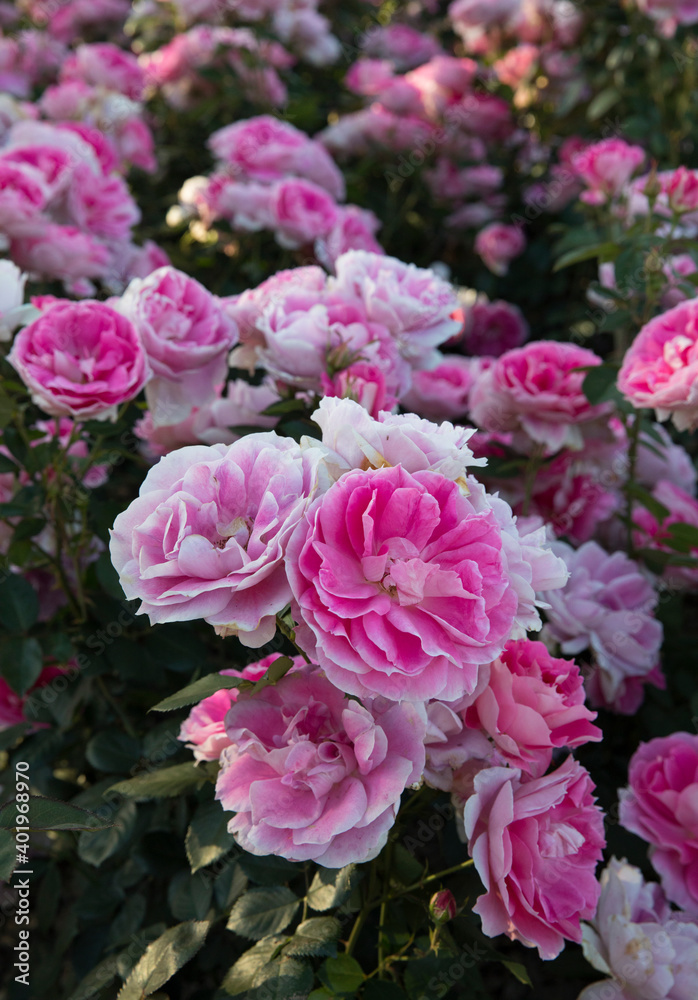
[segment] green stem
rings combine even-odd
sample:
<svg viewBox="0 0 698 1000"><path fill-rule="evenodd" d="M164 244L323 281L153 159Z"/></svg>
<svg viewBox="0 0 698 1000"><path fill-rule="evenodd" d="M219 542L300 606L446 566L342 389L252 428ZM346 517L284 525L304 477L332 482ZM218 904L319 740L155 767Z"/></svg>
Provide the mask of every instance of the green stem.
<svg viewBox="0 0 698 1000"><path fill-rule="evenodd" d="M371 901L375 891L377 876L376 859L371 864L370 868L369 883L364 903L355 921L346 944L345 953L351 955L355 948L364 925L367 919L369 914L376 906Z"/></svg>
<svg viewBox="0 0 698 1000"><path fill-rule="evenodd" d="M98 685L104 696L116 713L123 725L128 735L135 739L139 739L137 733L130 721L109 690L107 685L102 676L97 676Z"/></svg>
<svg viewBox="0 0 698 1000"><path fill-rule="evenodd" d="M544 455L544 446L541 444L537 444L529 459L526 467L525 492L522 508L522 516L528 516L535 480L538 472L541 466Z"/></svg>
<svg viewBox="0 0 698 1000"><path fill-rule="evenodd" d="M291 629L282 621L281 617L277 614L276 618L277 622L277 626L282 633L291 643L308 664L312 662L307 655L298 645L295 640L295 632Z"/></svg>

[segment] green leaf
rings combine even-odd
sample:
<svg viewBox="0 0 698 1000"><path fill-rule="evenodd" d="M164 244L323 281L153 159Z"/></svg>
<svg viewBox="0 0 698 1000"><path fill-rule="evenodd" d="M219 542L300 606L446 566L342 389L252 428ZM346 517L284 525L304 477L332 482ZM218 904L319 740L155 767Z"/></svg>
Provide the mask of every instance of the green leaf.
<svg viewBox="0 0 698 1000"><path fill-rule="evenodd" d="M141 745L138 740L116 729L108 729L98 733L88 742L85 753L88 761L95 769L110 773L117 773L128 772L140 758L141 752Z"/></svg>
<svg viewBox="0 0 698 1000"><path fill-rule="evenodd" d="M617 392L616 385L618 366L603 364L591 368L587 373L583 381L582 390L588 401L594 405L614 399Z"/></svg>
<svg viewBox="0 0 698 1000"><path fill-rule="evenodd" d="M201 875L193 875L187 871L179 871L169 884L167 896L168 904L174 917L179 920L203 920L210 908L213 890L212 882Z"/></svg>
<svg viewBox="0 0 698 1000"><path fill-rule="evenodd" d="M168 929L155 941L150 944L119 992L117 1000L141 1000L155 992L178 972L201 948L209 929L209 923L205 921L189 921Z"/></svg>
<svg viewBox="0 0 698 1000"><path fill-rule="evenodd" d="M248 994L248 1000L287 1000L306 997L312 987L314 978L310 965L297 959L288 957L282 955L256 972L253 978L253 987Z"/></svg>
<svg viewBox="0 0 698 1000"><path fill-rule="evenodd" d="M567 267L577 263L602 257L607 260L612 260L618 251L616 244L607 242L603 242L585 246L570 250L562 254L555 262L553 268L553 272L559 271Z"/></svg>
<svg viewBox="0 0 698 1000"><path fill-rule="evenodd" d="M18 541L32 538L42 531L46 525L46 520L43 518L30 518L24 520L18 524L14 531L12 540L13 544Z"/></svg>
<svg viewBox="0 0 698 1000"><path fill-rule="evenodd" d="M255 682L243 681L241 685L241 690L246 690L252 693L256 693L267 686L276 684L293 666L293 660L287 656L281 656L270 665L262 678Z"/></svg>
<svg viewBox="0 0 698 1000"><path fill-rule="evenodd" d="M296 398L292 398L272 404L261 413L262 416L281 416L289 413L302 412L306 410L306 404L303 400Z"/></svg>
<svg viewBox="0 0 698 1000"><path fill-rule="evenodd" d="M676 522L668 526L667 530L669 535L668 538L663 539L663 544L677 551L688 554L698 547L698 527L686 523Z"/></svg>
<svg viewBox="0 0 698 1000"><path fill-rule="evenodd" d="M622 92L613 87L610 87L603 90L595 96L587 106L586 115L588 121L596 121L609 111L622 97Z"/></svg>
<svg viewBox="0 0 698 1000"><path fill-rule="evenodd" d="M0 647L0 672L13 690L21 695L25 694L36 682L43 668L43 654L39 642L34 638L24 638L14 637L4 641Z"/></svg>
<svg viewBox="0 0 698 1000"><path fill-rule="evenodd" d="M19 473L20 470L18 465L7 455L0 453L0 473L3 474L10 473L14 474Z"/></svg>
<svg viewBox="0 0 698 1000"><path fill-rule="evenodd" d="M221 985L221 989L229 995L234 997L248 992L253 986L255 975L266 967L280 950L286 939L283 935L276 935L262 939L242 955L234 965L230 968Z"/></svg>
<svg viewBox="0 0 698 1000"><path fill-rule="evenodd" d="M0 829L0 881L8 881L15 870L15 866L17 854L15 836L9 830Z"/></svg>
<svg viewBox="0 0 698 1000"><path fill-rule="evenodd" d="M501 964L505 966L515 977L520 982L530 987L533 986L527 971L523 964L509 960L501 959Z"/></svg>
<svg viewBox="0 0 698 1000"><path fill-rule="evenodd" d="M10 631L19 632L25 632L36 622L39 611L39 602L37 594L31 585L22 577L16 574L11 574L0 583L0 623Z"/></svg>
<svg viewBox="0 0 698 1000"><path fill-rule="evenodd" d="M327 958L318 971L318 978L334 993L355 995L366 977L360 965L353 957L345 954L333 958Z"/></svg>
<svg viewBox="0 0 698 1000"><path fill-rule="evenodd" d="M232 835L226 829L231 816L225 813L218 801L211 801L201 804L198 808L187 831L185 842L186 853L193 873L215 862L232 848L235 842Z"/></svg>
<svg viewBox="0 0 698 1000"><path fill-rule="evenodd" d="M635 483L628 483L626 486L626 491L632 498L636 500L652 514L659 522L663 522L665 518L669 516L669 510L657 500L646 490Z"/></svg>
<svg viewBox="0 0 698 1000"><path fill-rule="evenodd" d="M137 814L136 804L132 801L126 801L114 816L112 825L107 829L95 832L82 832L78 840L78 854L81 859L94 867L98 867L127 843L134 832Z"/></svg>
<svg viewBox="0 0 698 1000"><path fill-rule="evenodd" d="M162 712L175 710L198 702L222 689L231 689L239 686L243 679L215 673L213 673L201 678L192 684L182 689L178 692L159 702L149 710Z"/></svg>
<svg viewBox="0 0 698 1000"><path fill-rule="evenodd" d="M12 748L27 731L29 727L29 723L23 722L0 731L0 752Z"/></svg>
<svg viewBox="0 0 698 1000"><path fill-rule="evenodd" d="M287 882L302 871L302 866L280 857L270 856L257 857L252 855L244 854L240 858L239 862L241 869L250 880L261 885L272 886Z"/></svg>
<svg viewBox="0 0 698 1000"><path fill-rule="evenodd" d="M336 943L341 932L341 924L335 917L313 917L304 921L297 927L294 936L284 950L284 955L295 956L306 956L335 957L337 949Z"/></svg>
<svg viewBox="0 0 698 1000"><path fill-rule="evenodd" d="M21 828L32 830L68 830L91 831L105 829L112 824L96 814L71 803L40 796L30 795L28 806L29 825ZM0 808L0 830L16 830L17 803L12 799Z"/></svg>
<svg viewBox="0 0 698 1000"><path fill-rule="evenodd" d="M0 428L4 428L11 421L14 411L14 407L11 399L3 393L4 394L0 394Z"/></svg>
<svg viewBox="0 0 698 1000"><path fill-rule="evenodd" d="M340 869L319 868L316 873L307 895L308 904L313 910L324 911L341 905L348 897L359 880L360 875L356 866L352 864Z"/></svg>
<svg viewBox="0 0 698 1000"><path fill-rule="evenodd" d="M296 915L300 902L296 895L286 886L252 888L238 900L233 907L226 927L244 937L257 940L284 930Z"/></svg>
<svg viewBox="0 0 698 1000"><path fill-rule="evenodd" d="M109 791L126 797L138 799L163 798L177 796L192 790L206 782L208 778L206 771L198 767L192 762L186 763L158 769L150 773L119 782L112 786Z"/></svg>

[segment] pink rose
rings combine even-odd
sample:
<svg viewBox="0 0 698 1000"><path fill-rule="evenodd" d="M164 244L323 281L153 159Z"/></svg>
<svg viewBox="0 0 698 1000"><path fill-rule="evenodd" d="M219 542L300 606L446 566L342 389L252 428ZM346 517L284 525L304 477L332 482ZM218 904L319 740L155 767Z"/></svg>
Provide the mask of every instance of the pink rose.
<svg viewBox="0 0 698 1000"><path fill-rule="evenodd" d="M43 225L42 211L46 205L47 193L40 174L27 166L7 161L7 158L0 157L0 227L3 232L11 236L20 236L28 232L32 232Z"/></svg>
<svg viewBox="0 0 698 1000"><path fill-rule="evenodd" d="M145 75L139 64L136 56L110 43L97 43L78 46L74 51L61 65L60 80L82 80L89 84L120 92L133 101L140 101L143 95Z"/></svg>
<svg viewBox="0 0 698 1000"><path fill-rule="evenodd" d="M494 767L483 770L474 778L474 793L465 803L465 827L469 849L486 890L473 909L480 915L484 933L491 938L504 933L530 947L537 947L542 959L554 959L562 950L565 938L580 943L582 936L580 920L593 917L600 891L594 872L605 843L602 812L594 802L594 786L587 771L571 756L551 774L525 781L519 769Z"/></svg>
<svg viewBox="0 0 698 1000"><path fill-rule="evenodd" d="M505 301L477 301L466 311L465 326L462 343L467 354L479 356L498 357L505 352L521 346L529 337L529 326L518 307Z"/></svg>
<svg viewBox="0 0 698 1000"><path fill-rule="evenodd" d="M372 417L377 418L382 410L391 410L398 401L387 394L385 377L379 366L359 361L338 372L331 378L323 373L321 377L323 396L345 398L353 400L367 410Z"/></svg>
<svg viewBox="0 0 698 1000"><path fill-rule="evenodd" d="M596 205L604 204L608 199L616 197L623 192L632 175L644 163L645 153L641 147L629 145L621 139L611 138L587 146L575 154L572 159L572 167L576 175L587 184L588 190L582 193L581 199L589 204Z"/></svg>
<svg viewBox="0 0 698 1000"><path fill-rule="evenodd" d="M88 165L80 164L75 167L66 201L66 206L72 222L82 230L97 237L115 242L128 240L133 226L139 222L141 215L140 211L133 200L123 179L116 174L106 177L97 175Z"/></svg>
<svg viewBox="0 0 698 1000"><path fill-rule="evenodd" d="M658 22L661 33L668 37L673 37L676 30L677 25L692 25L698 22L698 5L695 0L637 0L637 8L647 16Z"/></svg>
<svg viewBox="0 0 698 1000"><path fill-rule="evenodd" d="M44 223L32 236L21 236L11 240L10 251L13 260L24 270L44 277L60 279L67 282L79 279L101 277L107 274L110 264L110 254L108 248L97 239L73 226Z"/></svg>
<svg viewBox="0 0 698 1000"><path fill-rule="evenodd" d="M698 172L680 166L674 173L669 182L667 189L669 204L673 210L679 213L691 212L698 209Z"/></svg>
<svg viewBox="0 0 698 1000"><path fill-rule="evenodd" d="M477 511L454 483L432 472L407 473L401 466L347 473L313 504L290 538L286 559L288 578L297 605L298 639L340 689L357 695L380 694L395 700L455 699L474 689L478 666L499 654L512 629L518 602L507 571L500 526L491 510Z"/></svg>
<svg viewBox="0 0 698 1000"><path fill-rule="evenodd" d="M453 421L464 418L468 410L468 402L470 393L480 372L479 363L473 359L453 355L442 356L436 367L414 372L412 378L412 388L401 400L404 406L433 421L448 419Z"/></svg>
<svg viewBox="0 0 698 1000"><path fill-rule="evenodd" d="M360 58L351 66L345 78L345 85L353 92L365 96L376 96L388 85L394 77L394 70L390 61L385 59Z"/></svg>
<svg viewBox="0 0 698 1000"><path fill-rule="evenodd" d="M474 248L476 253L480 256L487 267L496 275L505 275L508 271L511 261L522 253L526 245L526 240L520 227L494 222L479 231L475 239Z"/></svg>
<svg viewBox="0 0 698 1000"><path fill-rule="evenodd" d="M641 330L626 353L618 377L618 388L636 408L655 408L658 421L664 421L670 416L678 430L691 430L698 426L698 297L684 302L650 320Z"/></svg>
<svg viewBox="0 0 698 1000"><path fill-rule="evenodd" d="M271 432L250 434L227 447L223 445L185 447L166 455L146 476L137 499L116 519L111 538L111 557L128 599L141 598L140 613L147 613L152 623L204 619L214 626L219 635L237 634L243 644L257 648L270 640L276 632L276 615L290 601L291 593L282 561L289 535L302 516L317 487L319 449L301 450L294 441Z"/></svg>
<svg viewBox="0 0 698 1000"><path fill-rule="evenodd" d="M312 860L331 869L376 858L386 842L406 786L419 780L424 764L424 716L419 707L377 699L364 705L343 696L314 665L305 665L254 695L242 692L226 716L225 728L232 745L223 751L215 794L225 810L237 813L227 827L244 849L255 855L276 854L294 861Z"/></svg>
<svg viewBox="0 0 698 1000"><path fill-rule="evenodd" d="M361 35L360 46L368 55L390 61L397 71L405 71L427 61L442 51L437 39L427 34L418 31L408 25L398 23L382 26L376 23Z"/></svg>
<svg viewBox="0 0 698 1000"><path fill-rule="evenodd" d="M77 303L65 301L55 304L17 334L8 358L30 391L34 402L51 416L72 416L80 418L114 419L119 405L137 396L150 375L146 357L135 329L127 319L105 304L91 301Z"/></svg>
<svg viewBox="0 0 698 1000"><path fill-rule="evenodd" d="M197 761L218 761L223 749L231 745L231 741L226 732L224 722L231 705L236 701L239 693L237 688L221 689L197 704L191 711L181 727L178 739L186 744L188 749L192 750ZM220 675L243 678L250 681L256 681L262 678L271 664L278 659L278 653L273 653L259 661L248 665L241 671L234 669L225 669L220 671ZM293 659L296 669L304 662L302 657L296 655Z"/></svg>
<svg viewBox="0 0 698 1000"><path fill-rule="evenodd" d="M392 257L382 256L362 250L352 250L342 255L336 262L336 278L331 280L330 285L342 295L355 298L362 302L369 319L385 326L397 342L402 355L410 361L422 357L433 348L446 341L458 331L459 323L451 317L458 304L453 288L433 271L406 264Z"/></svg>
<svg viewBox="0 0 698 1000"><path fill-rule="evenodd" d="M663 519L659 519L649 510L637 502L633 508L634 544L640 548L646 548L673 555L682 554L666 543L672 539L671 527L685 525L698 529L698 501L690 494L674 483L661 479L652 490L652 497L669 512ZM675 587L695 587L698 583L698 568L689 566L675 566L667 565L662 575L663 579ZM695 557L698 553L698 546L691 545L686 554Z"/></svg>
<svg viewBox="0 0 698 1000"><path fill-rule="evenodd" d="M158 269L145 278L133 280L122 297L119 306L120 311L132 321L140 336L153 372L153 378L146 388L146 396L155 424L173 424L187 417L194 406L202 406L215 397L215 386L224 381L227 371L227 353L237 340L238 333L236 324L224 311L218 300L194 279L167 265Z"/></svg>
<svg viewBox="0 0 698 1000"><path fill-rule="evenodd" d="M375 238L375 234L382 225L373 212L354 205L337 206L337 215L334 225L326 235L318 239L315 246L315 255L329 271L333 271L338 258L350 250L362 250L381 255L385 252Z"/></svg>
<svg viewBox="0 0 698 1000"><path fill-rule="evenodd" d="M540 49L535 45L523 43L510 50L493 64L493 68L500 82L515 90L522 83L529 80L536 71L540 55Z"/></svg>
<svg viewBox="0 0 698 1000"><path fill-rule="evenodd" d="M573 344L550 341L534 341L522 347L505 352L493 365L484 372L474 387L470 399L471 420L480 427L494 432L523 431L521 446L530 450L531 442L544 447L549 455L564 447L581 448L582 440L579 424L592 420L608 412L609 404L592 406L583 394L582 385L586 373L577 369L601 364L601 359L591 351Z"/></svg>
<svg viewBox="0 0 698 1000"><path fill-rule="evenodd" d="M651 844L650 858L668 898L694 915L698 915L698 735L677 731L667 737L656 738L641 744L630 760L628 778L630 787L620 790L620 822L625 828Z"/></svg>
<svg viewBox="0 0 698 1000"><path fill-rule="evenodd" d="M576 747L602 738L601 730L591 724L596 715L584 706L585 695L581 673L574 661L552 658L543 643L523 639L509 642L500 656L484 670L489 673L489 680L483 691L465 711L465 723L472 728L481 728L491 737L505 761L534 777L544 774L551 762L554 747Z"/></svg>
<svg viewBox="0 0 698 1000"><path fill-rule="evenodd" d="M272 224L276 231L277 242L283 247L296 249L321 237L326 237L336 224L338 217L337 207L332 197L316 184L305 180L291 178L273 185L270 206Z"/></svg>
<svg viewBox="0 0 698 1000"><path fill-rule="evenodd" d="M36 713L33 709L33 695L48 685L57 677L63 675L65 669L52 664L43 667L37 680L24 695L19 695L12 689L4 678L0 678L0 732L23 723L30 723L30 731L47 727L45 723L36 722Z"/></svg>

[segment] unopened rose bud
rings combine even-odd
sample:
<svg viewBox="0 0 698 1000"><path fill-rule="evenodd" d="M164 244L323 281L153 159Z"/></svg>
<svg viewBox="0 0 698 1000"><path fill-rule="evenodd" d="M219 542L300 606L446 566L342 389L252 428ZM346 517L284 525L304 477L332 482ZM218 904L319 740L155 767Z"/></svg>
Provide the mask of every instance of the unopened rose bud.
<svg viewBox="0 0 698 1000"><path fill-rule="evenodd" d="M430 918L438 925L444 924L455 917L457 911L456 902L454 897L450 890L441 890L433 895L430 901L429 908Z"/></svg>

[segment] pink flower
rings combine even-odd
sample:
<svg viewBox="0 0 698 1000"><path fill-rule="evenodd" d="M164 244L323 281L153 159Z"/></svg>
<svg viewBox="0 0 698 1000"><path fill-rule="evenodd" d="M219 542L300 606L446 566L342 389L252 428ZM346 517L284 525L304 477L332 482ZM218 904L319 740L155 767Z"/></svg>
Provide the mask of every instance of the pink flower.
<svg viewBox="0 0 698 1000"><path fill-rule="evenodd" d="M4 678L0 678L0 732L17 725L24 723L31 723L30 731L45 728L46 724L34 721L36 717L33 707L33 696L57 677L64 673L63 668L51 664L43 667L37 680L27 691L24 695L19 695L12 689Z"/></svg>
<svg viewBox="0 0 698 1000"><path fill-rule="evenodd" d="M581 448L582 442L579 424L596 418L609 411L609 405L591 406L581 389L586 373L577 369L601 364L601 359L591 351L573 344L550 341L534 341L520 348L505 352L492 366L485 371L474 387L470 399L471 420L480 427L495 432L522 431L525 436L521 443L524 449L532 442L544 447L549 455L564 447Z"/></svg>
<svg viewBox="0 0 698 1000"><path fill-rule="evenodd" d="M150 375L145 354L133 325L124 317L104 303L86 301L81 303L60 302L51 306L17 335L8 358L30 391L34 402L51 416L72 416L80 418L114 419L119 405L137 396Z"/></svg>
<svg viewBox="0 0 698 1000"><path fill-rule="evenodd" d="M661 879L663 888L668 898L694 915L698 915L698 735L677 731L667 737L656 738L641 744L630 760L628 778L630 787L620 790L620 824L651 844L650 858Z"/></svg>
<svg viewBox="0 0 698 1000"><path fill-rule="evenodd" d="M384 59L361 58L352 64L345 78L345 85L353 92L365 96L376 96L394 79L394 71L391 61Z"/></svg>
<svg viewBox="0 0 698 1000"><path fill-rule="evenodd" d="M572 167L577 176L586 183L588 190L582 193L581 199L589 204L596 205L604 204L608 199L616 197L623 192L632 175L644 162L645 152L641 147L629 145L621 139L611 138L587 146L575 154L572 159Z"/></svg>
<svg viewBox="0 0 698 1000"><path fill-rule="evenodd" d="M257 647L272 639L276 629L275 615L290 601L291 593L282 561L289 535L302 516L317 487L319 449L307 449L303 453L295 442L271 432L247 435L227 447L223 445L185 447L166 455L146 476L137 499L116 519L111 539L112 559L128 599L141 598L140 613L147 613L152 623L204 619L214 626L219 635L237 634L244 645Z"/></svg>
<svg viewBox="0 0 698 1000"><path fill-rule="evenodd" d="M554 747L576 747L602 738L601 730L591 724L596 715L584 706L585 696L581 673L574 661L552 658L543 643L522 639L509 642L499 657L483 670L490 677L480 694L465 711L465 723L472 728L480 728L492 738L504 760L524 773L536 777L544 773L550 765Z"/></svg>
<svg viewBox="0 0 698 1000"><path fill-rule="evenodd" d="M333 271L338 258L350 250L362 250L381 255L385 252L375 238L375 234L381 226L380 220L370 211L354 205L337 206L337 214L335 222L330 231L316 242L315 249L316 256L328 270Z"/></svg>
<svg viewBox="0 0 698 1000"><path fill-rule="evenodd" d="M458 305L453 288L432 271L388 257L362 250L352 250L342 255L336 262L336 278L331 280L331 286L342 295L355 298L362 302L369 319L385 326L397 342L402 355L409 360L423 357L433 348L446 341L458 331L459 324L451 315Z"/></svg>
<svg viewBox="0 0 698 1000"><path fill-rule="evenodd" d="M465 326L463 337L463 347L468 354L479 356L498 357L505 352L521 346L529 337L529 326L518 307L505 301L477 301L466 311Z"/></svg>
<svg viewBox="0 0 698 1000"><path fill-rule="evenodd" d="M4 260L0 262L0 341L10 341L13 329L31 317L33 311L31 306L23 306L26 277L12 261Z"/></svg>
<svg viewBox="0 0 698 1000"><path fill-rule="evenodd" d="M449 890L442 890L433 895L429 904L429 913L431 918L436 925L441 925L453 919L457 913L457 906L455 898Z"/></svg>
<svg viewBox="0 0 698 1000"><path fill-rule="evenodd" d="M81 80L93 86L100 86L120 92L133 101L139 101L143 95L145 75L138 63L136 56L110 43L96 43L98 44L79 45L61 66L60 79L64 81L69 80Z"/></svg>
<svg viewBox="0 0 698 1000"><path fill-rule="evenodd" d="M242 693L226 715L225 728L232 745L223 751L216 795L225 810L237 813L227 827L246 851L256 855L276 854L294 861L312 860L330 869L374 859L384 846L398 810L401 795L406 786L419 780L424 764L424 719L419 707L376 699L363 705L342 695L314 665L305 665L254 695Z"/></svg>
<svg viewBox="0 0 698 1000"><path fill-rule="evenodd" d="M67 281L104 276L109 271L110 253L106 246L92 236L75 227L45 223L32 236L22 236L11 240L10 251L13 260L25 271L45 277L61 279Z"/></svg>
<svg viewBox="0 0 698 1000"><path fill-rule="evenodd" d="M477 511L455 484L432 472L408 473L400 466L376 470L348 472L313 504L290 538L286 560L288 577L298 609L298 639L340 689L358 695L374 693L397 700L456 699L474 688L478 666L499 654L513 627L518 601L507 572L501 530L491 510Z"/></svg>
<svg viewBox="0 0 698 1000"><path fill-rule="evenodd" d="M271 222L276 231L277 241L284 247L295 249L329 234L339 219L337 207L331 196L314 183L300 179L291 178L275 184L272 190L270 204Z"/></svg>
<svg viewBox="0 0 698 1000"><path fill-rule="evenodd" d="M592 921L583 927L583 945L585 957L597 969L614 977L591 985L581 992L579 1000L685 1000L692 995L698 963L698 925L680 912L672 911L657 883L645 883L640 869L613 857L600 877L601 893L596 914Z"/></svg>
<svg viewBox="0 0 698 1000"><path fill-rule="evenodd" d="M650 320L641 330L626 353L618 377L618 388L636 408L655 408L658 421L664 421L670 416L678 430L690 430L698 426L698 297L684 302Z"/></svg>
<svg viewBox="0 0 698 1000"><path fill-rule="evenodd" d="M636 564L620 551L609 555L597 543L589 541L576 550L561 542L553 543L552 550L564 559L570 572L570 578L564 590L542 593L548 603L546 631L560 646L565 655L576 655L586 649L590 649L599 668L598 684L602 686L604 704L612 704L623 695L626 683L636 677L648 677L658 662L663 635L662 624L654 618L657 596L649 580L640 571Z"/></svg>
<svg viewBox="0 0 698 1000"><path fill-rule="evenodd" d="M535 45L523 43L510 50L493 64L493 68L500 82L515 90L523 82L530 79L536 70L540 55L540 49Z"/></svg>
<svg viewBox="0 0 698 1000"><path fill-rule="evenodd" d="M215 386L224 381L227 371L227 353L237 340L238 333L236 324L224 311L218 300L194 279L167 265L158 269L143 279L133 279L119 303L119 310L132 321L140 336L153 372L153 378L146 388L146 396L155 424L173 424L187 417L194 406L203 406L215 397Z"/></svg>
<svg viewBox="0 0 698 1000"><path fill-rule="evenodd" d="M672 539L671 527L685 525L698 529L698 501L678 485L661 478L652 491L652 497L669 512L661 520L645 507L638 503L633 506L634 543L640 548L647 548L674 555L680 554L676 549L666 543ZM662 575L665 580L674 586L684 586L695 587L698 583L698 569L690 566L675 566L667 565ZM698 553L698 546L691 545L687 554L695 557Z"/></svg>
<svg viewBox="0 0 698 1000"><path fill-rule="evenodd" d="M213 133L208 141L211 150L218 160L225 164L229 171L239 180L253 180L270 183L292 176L300 177L324 189L336 201L344 199L345 190L343 175L323 146L289 123L265 115L237 122Z"/></svg>
<svg viewBox="0 0 698 1000"><path fill-rule="evenodd" d="M361 49L371 56L390 61L397 71L405 71L427 61L442 51L438 41L433 37L418 31L406 24L395 23L384 27L375 24L362 34L360 42Z"/></svg>
<svg viewBox="0 0 698 1000"><path fill-rule="evenodd" d="M35 230L43 224L42 211L46 205L47 193L40 174L27 166L9 162L5 157L0 157L0 226L3 232L11 236L18 236Z"/></svg>
<svg viewBox="0 0 698 1000"><path fill-rule="evenodd" d="M480 915L484 932L489 938L504 933L530 947L537 947L542 959L554 959L564 947L564 940L582 941L581 919L593 917L600 890L593 872L605 846L602 814L593 797L594 786L587 771L570 757L552 773L524 781L519 769L494 767L481 771L474 779L474 793L465 803L465 827L470 853L486 889L473 909Z"/></svg>
<svg viewBox="0 0 698 1000"><path fill-rule="evenodd" d="M372 417L377 418L382 410L391 410L398 401L387 394L385 377L381 369L375 365L359 361L336 373L331 379L323 373L321 377L323 396L345 398L354 400L367 410Z"/></svg>
<svg viewBox="0 0 698 1000"><path fill-rule="evenodd" d="M669 182L667 189L669 204L677 213L691 212L698 209L698 172L680 166L674 173Z"/></svg>
<svg viewBox="0 0 698 1000"><path fill-rule="evenodd" d="M197 761L218 761L223 749L231 745L231 741L226 732L224 722L231 705L236 701L239 693L237 688L222 689L195 705L182 725L178 739L186 744L188 749L192 750ZM220 675L243 678L250 681L256 681L262 678L271 664L278 659L278 654L273 653L259 661L248 665L241 671L234 669L227 669L220 671ZM293 659L296 669L304 662L302 657L296 655Z"/></svg>
<svg viewBox="0 0 698 1000"><path fill-rule="evenodd" d="M647 16L654 20L659 22L659 30L667 37L673 37L676 30L677 25L692 25L698 22L698 3L694 0L637 0L638 9Z"/></svg>
<svg viewBox="0 0 698 1000"><path fill-rule="evenodd" d="M141 218L140 211L133 200L123 179L117 175L105 177L97 175L87 164L80 164L74 169L66 203L72 222L82 230L97 237L115 242L128 240L131 229Z"/></svg>
<svg viewBox="0 0 698 1000"><path fill-rule="evenodd" d="M489 677L488 670L484 666L479 669L477 685L474 692L455 702L447 703L436 699L426 703L427 727L425 739L426 759L423 778L427 786L458 795L464 790L464 785L480 769L505 763L495 746L480 729L466 727L464 720L465 709L485 687ZM467 794L473 793L470 787ZM462 809L461 801L457 808Z"/></svg>
<svg viewBox="0 0 698 1000"><path fill-rule="evenodd" d="M475 239L474 248L476 253L480 256L487 267L496 275L505 275L508 271L511 261L522 253L526 245L526 240L520 227L494 222L479 231Z"/></svg>
<svg viewBox="0 0 698 1000"><path fill-rule="evenodd" d="M479 363L472 359L454 355L442 356L436 367L414 372L412 378L412 388L401 400L404 406L433 421L462 419L467 414L469 396L480 371Z"/></svg>

